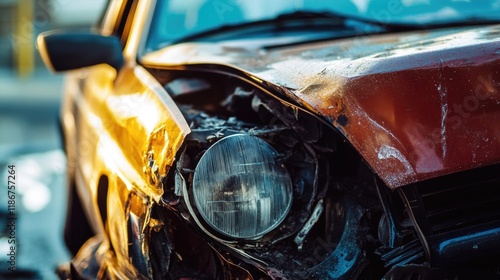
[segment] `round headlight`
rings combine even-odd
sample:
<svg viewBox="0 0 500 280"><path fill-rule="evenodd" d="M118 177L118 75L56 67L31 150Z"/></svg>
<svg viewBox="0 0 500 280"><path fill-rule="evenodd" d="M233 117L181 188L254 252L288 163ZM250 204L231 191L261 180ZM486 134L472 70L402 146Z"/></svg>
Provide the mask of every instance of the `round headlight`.
<svg viewBox="0 0 500 280"><path fill-rule="evenodd" d="M276 228L285 218L291 206L292 200L292 185L290 177L286 169L277 157L277 152L267 143L259 138L244 134L238 134L223 138L210 147L202 157L195 170L193 181L193 192L195 205L203 218L209 225L219 232L227 236L235 238L256 238Z"/></svg>

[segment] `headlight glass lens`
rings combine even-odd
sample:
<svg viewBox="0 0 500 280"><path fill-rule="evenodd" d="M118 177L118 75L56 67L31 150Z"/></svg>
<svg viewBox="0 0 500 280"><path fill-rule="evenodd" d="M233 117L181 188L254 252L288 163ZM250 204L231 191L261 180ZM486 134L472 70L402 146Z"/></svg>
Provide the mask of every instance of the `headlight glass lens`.
<svg viewBox="0 0 500 280"><path fill-rule="evenodd" d="M193 181L193 192L195 205L203 218L209 225L219 232L227 236L235 238L256 238L276 228L285 218L291 206L292 200L292 183L287 170L277 157L277 153L270 145L260 138L244 134L238 134L223 138L209 148L200 160L195 170Z"/></svg>

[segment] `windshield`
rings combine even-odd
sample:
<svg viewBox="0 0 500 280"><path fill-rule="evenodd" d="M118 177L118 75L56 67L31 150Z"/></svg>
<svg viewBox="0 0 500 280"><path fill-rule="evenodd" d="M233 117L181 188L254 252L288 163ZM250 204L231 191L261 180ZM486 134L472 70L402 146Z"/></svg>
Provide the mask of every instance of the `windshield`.
<svg viewBox="0 0 500 280"><path fill-rule="evenodd" d="M151 51L194 35L230 25L240 25L252 22L275 19L280 15L293 13L297 11L322 12L368 20L382 25L399 24L422 25L436 25L466 22L500 20L500 0L359 0L228 0L157 0L157 3L146 44L146 51Z"/></svg>

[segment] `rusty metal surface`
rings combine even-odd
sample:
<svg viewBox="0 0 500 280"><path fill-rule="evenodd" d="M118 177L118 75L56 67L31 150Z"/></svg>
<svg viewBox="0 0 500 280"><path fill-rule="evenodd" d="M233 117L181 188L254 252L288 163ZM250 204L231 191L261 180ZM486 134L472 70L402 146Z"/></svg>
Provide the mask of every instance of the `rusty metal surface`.
<svg viewBox="0 0 500 280"><path fill-rule="evenodd" d="M281 87L293 98L312 111L325 117L344 135L388 186L394 188L414 182L466 169L490 164L500 161L500 38L500 25L476 28L448 29L361 37L264 50L263 46L237 42L225 43L189 43L172 46L143 56L141 63L148 65L167 66L215 64L243 71L256 81L262 83L269 82Z"/></svg>

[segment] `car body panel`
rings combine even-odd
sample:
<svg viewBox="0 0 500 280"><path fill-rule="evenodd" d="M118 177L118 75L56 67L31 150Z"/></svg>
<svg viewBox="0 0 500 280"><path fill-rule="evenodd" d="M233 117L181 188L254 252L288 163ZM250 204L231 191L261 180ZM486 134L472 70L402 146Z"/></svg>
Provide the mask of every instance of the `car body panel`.
<svg viewBox="0 0 500 280"><path fill-rule="evenodd" d="M246 42L201 43L188 43L171 46L144 56L140 62L149 67L174 67L178 65L196 65L200 67L216 65L239 71L261 83L269 82L279 87L291 97L308 109L327 118L352 144L386 184L392 188L470 168L492 164L500 160L500 67L500 25L485 27L435 30L372 36L274 48Z"/></svg>
<svg viewBox="0 0 500 280"><path fill-rule="evenodd" d="M79 165L82 175L90 186L97 186L97 174L92 174L97 170L96 165L97 161L104 160L104 165L109 169L113 166L113 170L107 170L115 174L120 174L133 184L129 188L135 187L158 201L163 191L156 186L158 178L165 176L173 162L175 154L181 145L184 138L189 132L189 127L162 87L142 67L138 66L121 72L114 87L115 76L97 69L102 67L110 68L102 65L88 71L84 93L75 100L78 112L85 111L76 118L80 128L77 134L78 148L77 152ZM93 189L92 196L96 195L97 190ZM146 176L138 173L145 172Z"/></svg>
<svg viewBox="0 0 500 280"><path fill-rule="evenodd" d="M68 156L76 160L75 180L77 181L77 191L85 206L87 217L102 217L89 219L97 236L110 235L109 242L100 242L97 247L114 248L114 254L102 248L98 250L115 256L111 258L99 258L113 261L112 267L120 267L120 274L137 279L149 273L136 270L137 263L131 263L130 259L138 260L138 256L147 256L148 247L139 239L139 243L130 246L132 238L145 235L150 219L150 207L153 201L160 202L163 191L160 181L167 174L175 159L176 154L190 130L180 112L163 88L142 66L124 67L118 76L112 67L105 65L98 65L71 73L65 88L70 92L63 103L62 117L65 127L78 127L74 134L66 131L69 136L66 140ZM99 181L103 175L109 182L106 191L106 222L99 212ZM137 233L127 238L126 232ZM107 229L103 228L103 222L107 224Z"/></svg>
<svg viewBox="0 0 500 280"><path fill-rule="evenodd" d="M185 137L189 132L189 127L179 111L163 88L149 73L138 65L122 71L116 82L115 94L106 97L105 111L100 114L101 121L109 121L103 124L103 129L109 132L110 146L118 148L115 155L108 157L114 159L115 164L119 167L119 171L144 193L158 201L162 194L162 190L157 181L167 173L174 160L175 155ZM130 166L120 166L124 163L130 164ZM147 174L137 174L141 171ZM112 154L112 150L107 150ZM149 182L145 182L146 177Z"/></svg>

